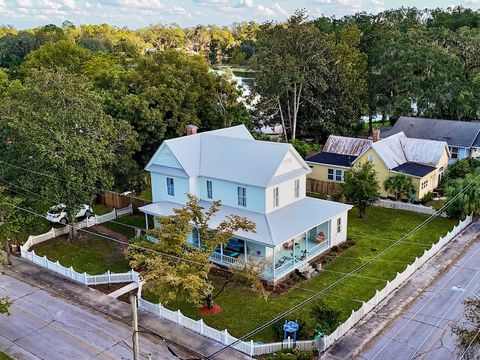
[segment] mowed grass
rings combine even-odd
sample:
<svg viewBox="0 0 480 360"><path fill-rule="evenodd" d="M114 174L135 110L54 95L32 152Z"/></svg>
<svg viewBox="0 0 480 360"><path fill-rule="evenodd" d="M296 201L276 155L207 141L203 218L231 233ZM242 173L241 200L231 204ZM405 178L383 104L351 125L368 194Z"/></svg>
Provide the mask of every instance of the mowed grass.
<svg viewBox="0 0 480 360"><path fill-rule="evenodd" d="M348 273L366 263L424 221L428 216L411 212L372 207L368 210L366 219L360 219L356 208L349 211L348 238L355 241L355 245L349 248L325 265L324 271L309 280L303 281L284 294L271 296L267 301L257 297L244 287L230 286L217 298L216 303L222 306L222 310L219 314L203 317L207 324L221 330L227 328L232 335L240 337L338 281ZM355 310L361 306L361 301L368 300L379 290L385 286L386 281L392 279L425 250L455 225L456 221L442 218L436 218L395 246L379 259L383 261L376 260L353 276L348 277L322 296L329 304L341 311L342 322ZM180 309L185 315L198 319L202 317L197 309L185 302L177 302L166 305L172 310ZM251 338L255 340L268 342L273 340L273 331L270 327ZM288 316L289 320L310 318L308 305ZM213 281L217 289L223 284L222 277L214 276ZM144 294L151 301L155 301L159 298L152 294Z"/></svg>
<svg viewBox="0 0 480 360"><path fill-rule="evenodd" d="M111 230L119 233L125 235L129 239L135 237L135 229L133 228L145 229L145 218L144 214L132 214L125 216L121 217L109 222L103 223L101 225ZM154 226L150 223L149 227L151 228Z"/></svg>
<svg viewBox="0 0 480 360"><path fill-rule="evenodd" d="M36 245L32 247L36 254L40 256L46 255L49 260L54 261L59 261L63 266L68 267L72 266L76 271L81 273L86 272L93 275L102 274L109 270L113 272L126 272L130 270L129 263L124 257L123 250L117 243L104 238L89 234L79 231L78 238L69 242L66 236L55 238Z"/></svg>

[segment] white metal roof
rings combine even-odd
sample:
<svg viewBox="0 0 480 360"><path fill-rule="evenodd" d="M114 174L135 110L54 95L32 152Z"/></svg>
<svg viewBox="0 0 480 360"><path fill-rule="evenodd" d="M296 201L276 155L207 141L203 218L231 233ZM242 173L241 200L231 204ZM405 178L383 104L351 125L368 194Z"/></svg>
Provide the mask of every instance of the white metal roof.
<svg viewBox="0 0 480 360"><path fill-rule="evenodd" d="M371 146L370 145L374 142L372 140L359 138L346 137L342 136L330 135L327 140L322 150L324 152L339 154L343 155L358 156Z"/></svg>
<svg viewBox="0 0 480 360"><path fill-rule="evenodd" d="M243 124L234 127L166 140L164 144L169 148L185 171L191 177L202 176L261 187L267 187L273 180L277 171L288 152L292 150L296 155L296 151L291 144L255 140ZM310 168L298 154L297 159L305 170L304 173L310 172ZM147 170L154 171L155 155L147 166ZM297 175L292 172L292 176Z"/></svg>
<svg viewBox="0 0 480 360"><path fill-rule="evenodd" d="M225 205L221 205L218 213L211 220L209 224L212 228L216 227L229 215L233 214L247 218L256 223L256 233L240 231L234 235L247 239L269 246L276 246L284 243L310 229L327 221L333 217L351 209L350 205L307 197L292 204L270 213L264 214L254 212ZM173 214L173 209L183 207L179 204L165 201L161 201L144 206L138 209L147 214L155 216L167 216ZM200 205L208 209L212 203L200 200Z"/></svg>
<svg viewBox="0 0 480 360"><path fill-rule="evenodd" d="M372 147L382 159L388 168L392 169L405 163L410 162L428 165L437 165L445 149L448 153L448 144L444 141L440 141L411 138L407 138L403 132L399 132L389 137L373 143Z"/></svg>

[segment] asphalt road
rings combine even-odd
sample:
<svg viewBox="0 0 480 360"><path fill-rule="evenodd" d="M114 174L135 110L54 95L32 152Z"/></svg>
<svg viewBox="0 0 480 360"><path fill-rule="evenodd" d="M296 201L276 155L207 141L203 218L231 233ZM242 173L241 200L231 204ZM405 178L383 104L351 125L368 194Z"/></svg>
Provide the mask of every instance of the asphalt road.
<svg viewBox="0 0 480 360"><path fill-rule="evenodd" d="M13 302L10 318L0 314L0 350L17 359L41 359L56 360L66 359L70 360L79 359L132 359L131 340L131 328L126 324L112 319L101 313L83 306L79 306L70 301L53 295L46 291L18 280L8 275L0 275L0 296L8 295ZM152 359L178 359L171 355L161 340L153 337L141 335L140 340L141 358L146 359L148 353L152 353Z"/></svg>
<svg viewBox="0 0 480 360"><path fill-rule="evenodd" d="M380 360L408 360L415 359L448 360L459 359L461 354L456 348L456 337L451 331L452 325L465 322L463 315L464 307L462 301L470 296L466 293L453 291L451 287L458 286L480 295L480 241L478 238L463 255L443 274L432 283L413 303L410 307L376 337L369 347L360 353L357 359Z"/></svg>

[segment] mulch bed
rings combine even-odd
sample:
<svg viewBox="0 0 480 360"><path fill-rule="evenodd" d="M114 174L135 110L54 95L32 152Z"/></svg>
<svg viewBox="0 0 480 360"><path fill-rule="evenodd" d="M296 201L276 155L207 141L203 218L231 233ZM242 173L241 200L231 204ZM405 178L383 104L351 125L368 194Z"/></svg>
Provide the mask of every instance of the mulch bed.
<svg viewBox="0 0 480 360"><path fill-rule="evenodd" d="M210 309L205 305L201 308L200 309L200 313L205 316L212 315L219 313L221 310L221 306L214 304L212 308Z"/></svg>

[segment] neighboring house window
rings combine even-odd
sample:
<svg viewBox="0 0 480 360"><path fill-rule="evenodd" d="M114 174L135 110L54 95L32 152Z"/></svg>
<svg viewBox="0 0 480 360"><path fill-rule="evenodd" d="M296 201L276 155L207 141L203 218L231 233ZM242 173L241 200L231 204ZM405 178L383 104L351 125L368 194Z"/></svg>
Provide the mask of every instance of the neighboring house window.
<svg viewBox="0 0 480 360"><path fill-rule="evenodd" d="M279 205L279 188L277 187L273 189L273 205L274 207L278 207Z"/></svg>
<svg viewBox="0 0 480 360"><path fill-rule="evenodd" d="M299 198L300 196L300 180L298 179L296 179L294 183L294 192L295 198Z"/></svg>
<svg viewBox="0 0 480 360"><path fill-rule="evenodd" d="M428 187L428 180L426 180L421 183L421 188L422 190Z"/></svg>
<svg viewBox="0 0 480 360"><path fill-rule="evenodd" d="M206 185L207 183L207 196L210 200L211 199L213 198L213 191L212 182L211 180L207 180Z"/></svg>
<svg viewBox="0 0 480 360"><path fill-rule="evenodd" d="M368 157L368 161L373 163L374 161L374 155L373 154L369 154Z"/></svg>
<svg viewBox="0 0 480 360"><path fill-rule="evenodd" d="M336 170L335 175L335 181L339 182L343 182L343 171L341 170Z"/></svg>
<svg viewBox="0 0 480 360"><path fill-rule="evenodd" d="M458 158L458 154L459 150L458 147L452 147L451 150L451 158L456 159Z"/></svg>
<svg viewBox="0 0 480 360"><path fill-rule="evenodd" d="M328 180L332 180L333 182L334 178L334 169L328 169L328 173L327 176Z"/></svg>
<svg viewBox="0 0 480 360"><path fill-rule="evenodd" d="M166 182L167 180L167 191L168 195L173 196L175 196L174 185L174 179L172 178L167 177Z"/></svg>
<svg viewBox="0 0 480 360"><path fill-rule="evenodd" d="M237 189L238 195L238 205L246 207L247 206L246 189L245 187L240 187L240 185Z"/></svg>
<svg viewBox="0 0 480 360"><path fill-rule="evenodd" d="M337 233L341 233L341 226L342 228L341 222L341 218L337 218Z"/></svg>

